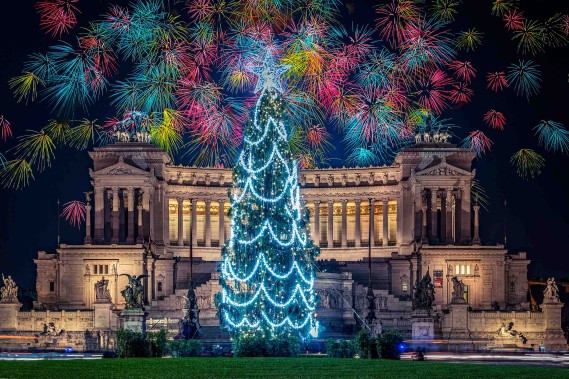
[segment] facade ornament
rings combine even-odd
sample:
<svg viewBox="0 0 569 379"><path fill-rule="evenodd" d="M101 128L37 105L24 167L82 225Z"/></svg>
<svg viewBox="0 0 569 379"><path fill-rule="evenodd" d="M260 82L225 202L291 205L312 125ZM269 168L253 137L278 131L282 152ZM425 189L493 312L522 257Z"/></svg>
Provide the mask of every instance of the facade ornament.
<svg viewBox="0 0 569 379"><path fill-rule="evenodd" d="M372 172L371 172L368 177L368 181L369 185L373 185L375 181L374 175L376 175Z"/></svg>
<svg viewBox="0 0 569 379"><path fill-rule="evenodd" d="M56 326L54 322L49 322L48 324L44 324L42 333L39 334L42 336L51 337L55 337L64 335L66 331L62 330L61 329L58 333Z"/></svg>
<svg viewBox="0 0 569 379"><path fill-rule="evenodd" d="M88 191L90 192L84 192L85 197L86 201L86 205L87 204L89 205L91 201L91 196L93 193L93 191Z"/></svg>
<svg viewBox="0 0 569 379"><path fill-rule="evenodd" d="M332 187L334 183L334 177L331 173L329 176L328 174L327 182L330 187Z"/></svg>
<svg viewBox="0 0 569 379"><path fill-rule="evenodd" d="M95 302L110 302L112 301L109 289L108 288L109 280L105 279L104 275L101 280L97 281L94 286L95 288Z"/></svg>
<svg viewBox="0 0 569 379"><path fill-rule="evenodd" d="M315 178L314 180L315 186L318 186L316 187L320 186L321 179L319 174L318 174L314 176L316 177Z"/></svg>
<svg viewBox="0 0 569 379"><path fill-rule="evenodd" d="M90 275L90 267L88 263L85 267L85 275L88 275L86 276Z"/></svg>
<svg viewBox="0 0 569 379"><path fill-rule="evenodd" d="M361 176L358 172L355 176L354 183L355 181L356 186L359 186L361 182Z"/></svg>
<svg viewBox="0 0 569 379"><path fill-rule="evenodd" d="M451 303L456 304L466 303L466 300L464 298L465 291L465 287L464 283L455 276L455 277L452 278L453 287L452 298Z"/></svg>
<svg viewBox="0 0 569 379"><path fill-rule="evenodd" d="M342 186L346 186L348 181L348 179L347 174L342 174L341 177L341 182Z"/></svg>
<svg viewBox="0 0 569 379"><path fill-rule="evenodd" d="M450 277L453 275L453 270L452 265L449 264L447 270L447 276Z"/></svg>
<svg viewBox="0 0 569 379"><path fill-rule="evenodd" d="M192 180L192 184L195 185L197 184L198 180L197 174L194 171L194 174L193 172L191 176Z"/></svg>
<svg viewBox="0 0 569 379"><path fill-rule="evenodd" d="M502 323L502 325L498 331L498 334L502 337L518 338L521 339L523 344L527 344L527 337L523 334L513 329L514 323L515 322L510 322L508 323Z"/></svg>
<svg viewBox="0 0 569 379"><path fill-rule="evenodd" d="M18 297L17 299L18 291L18 287L15 282L9 274L7 278L2 273L3 286L0 290L0 303L18 303Z"/></svg>
<svg viewBox="0 0 569 379"><path fill-rule="evenodd" d="M211 177L209 173L207 173L206 172L205 177L204 179L206 184L208 187L211 183Z"/></svg>
<svg viewBox="0 0 569 379"><path fill-rule="evenodd" d="M558 287L553 277L550 278L548 278L546 288L543 293L544 295L544 303L560 303Z"/></svg>
<svg viewBox="0 0 569 379"><path fill-rule="evenodd" d="M430 313L435 297L435 291L431 279L429 272L427 271L423 278L415 284L414 289L414 296L412 306L412 310L429 311Z"/></svg>
<svg viewBox="0 0 569 379"><path fill-rule="evenodd" d="M305 186L306 184L306 175L301 175L300 178L300 182L301 186Z"/></svg>
<svg viewBox="0 0 569 379"><path fill-rule="evenodd" d="M121 295L125 298L125 309L144 309L143 298L144 289L142 284L140 280L144 277L148 277L148 275L139 275L138 277L127 274L121 274L120 276L128 276L128 283L126 287L121 291Z"/></svg>
<svg viewBox="0 0 569 379"><path fill-rule="evenodd" d="M477 263L474 268L474 275L476 276L480 276L479 269L479 267Z"/></svg>

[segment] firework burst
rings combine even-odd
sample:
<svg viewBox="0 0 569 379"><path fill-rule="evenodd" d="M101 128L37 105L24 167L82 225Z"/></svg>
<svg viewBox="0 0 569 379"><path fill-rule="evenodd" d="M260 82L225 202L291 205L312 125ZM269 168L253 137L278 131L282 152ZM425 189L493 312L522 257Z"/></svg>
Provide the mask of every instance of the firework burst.
<svg viewBox="0 0 569 379"><path fill-rule="evenodd" d="M517 152L511 157L510 162L516 169L518 175L522 178L526 180L533 178L541 173L541 169L545 164L545 159L539 154L534 151L535 150L524 148L526 149L521 149Z"/></svg>
<svg viewBox="0 0 569 379"><path fill-rule="evenodd" d="M525 61L521 60L516 64L510 65L508 74L506 78L509 83L513 83L514 87L518 96L521 95L525 95L529 100L529 97L538 93L541 86L541 73L537 64L535 64L530 60Z"/></svg>
<svg viewBox="0 0 569 379"><path fill-rule="evenodd" d="M536 21L526 20L522 22L522 27L518 29L514 30L513 40L518 42L518 51L522 51L522 54L530 53L534 55L544 51L544 28L542 24Z"/></svg>
<svg viewBox="0 0 569 379"><path fill-rule="evenodd" d="M79 0L44 0L42 1L38 1L35 5L40 17L40 27L53 36L59 38L77 25L77 18L76 13L80 13L78 9L75 5Z"/></svg>
<svg viewBox="0 0 569 379"><path fill-rule="evenodd" d="M506 123L506 117L503 115L504 114L493 109L492 109L485 113L483 118L484 122L486 122L488 126L494 129L503 130Z"/></svg>
<svg viewBox="0 0 569 379"><path fill-rule="evenodd" d="M569 132L562 123L549 120L542 120L541 123L534 127L535 134L538 136L539 145L545 147L545 149L554 152L568 153L569 149Z"/></svg>
<svg viewBox="0 0 569 379"><path fill-rule="evenodd" d="M0 170L0 183L6 188L10 188L19 189L28 185L30 181L34 179L33 170L31 165L24 159L16 159L14 160L8 161L5 165L3 170Z"/></svg>
<svg viewBox="0 0 569 379"><path fill-rule="evenodd" d="M86 206L84 202L74 200L63 204L63 209L60 215L60 217L64 218L70 225L79 229L80 229L82 223L86 218Z"/></svg>
<svg viewBox="0 0 569 379"><path fill-rule="evenodd" d="M469 133L469 136L465 138L462 142L461 147L467 148L476 153L479 157L490 151L493 143L481 130L476 130Z"/></svg>
<svg viewBox="0 0 569 379"><path fill-rule="evenodd" d="M474 51L478 47L482 44L482 33L477 31L475 28L473 28L459 33L456 40L456 46L458 50Z"/></svg>
<svg viewBox="0 0 569 379"><path fill-rule="evenodd" d="M12 137L12 131L10 126L10 122L2 115L0 115L0 138L5 141L9 138Z"/></svg>
<svg viewBox="0 0 569 379"><path fill-rule="evenodd" d="M455 78L462 80L469 84L476 75L476 70L473 66L471 62L467 61L462 61L454 60L449 63L448 67L454 71Z"/></svg>
<svg viewBox="0 0 569 379"><path fill-rule="evenodd" d="M500 72L488 73L486 77L487 81L487 88L492 90L495 92L502 91L509 86L506 76L505 72L501 71Z"/></svg>
<svg viewBox="0 0 569 379"><path fill-rule="evenodd" d="M516 9L508 11L504 13L503 19L505 23L505 25L508 30L515 31L521 30L523 28L525 19L522 12Z"/></svg>
<svg viewBox="0 0 569 379"><path fill-rule="evenodd" d="M50 167L51 163L54 158L54 152L55 146L51 138L44 129L38 131L28 130L29 134L18 137L19 142L14 148L16 153L20 159L24 159L31 164L37 165L38 171L43 171L46 167Z"/></svg>

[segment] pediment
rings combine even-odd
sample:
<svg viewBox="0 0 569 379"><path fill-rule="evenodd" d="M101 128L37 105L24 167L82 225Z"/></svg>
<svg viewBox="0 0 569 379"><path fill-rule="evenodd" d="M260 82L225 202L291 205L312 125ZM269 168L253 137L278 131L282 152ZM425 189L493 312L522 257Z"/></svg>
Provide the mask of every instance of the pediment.
<svg viewBox="0 0 569 379"><path fill-rule="evenodd" d="M149 172L143 170L137 167L130 165L126 163L122 160L115 164L95 172L96 175L139 175L148 176Z"/></svg>
<svg viewBox="0 0 569 379"><path fill-rule="evenodd" d="M451 165L443 160L443 161L433 166L428 167L422 170L414 172L414 176L472 176L472 173L458 167Z"/></svg>

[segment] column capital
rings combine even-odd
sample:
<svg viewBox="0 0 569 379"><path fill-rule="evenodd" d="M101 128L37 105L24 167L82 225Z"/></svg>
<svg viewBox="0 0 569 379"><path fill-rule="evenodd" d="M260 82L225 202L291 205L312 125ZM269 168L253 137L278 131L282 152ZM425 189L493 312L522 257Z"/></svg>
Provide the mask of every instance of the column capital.
<svg viewBox="0 0 569 379"><path fill-rule="evenodd" d="M225 203L225 199L217 199L217 201L222 207Z"/></svg>
<svg viewBox="0 0 569 379"><path fill-rule="evenodd" d="M423 212L426 212L428 208L428 207L425 203L421 208Z"/></svg>
<svg viewBox="0 0 569 379"><path fill-rule="evenodd" d="M480 205L476 204L472 206L474 207L473 208L475 212L478 212L480 208Z"/></svg>
<svg viewBox="0 0 569 379"><path fill-rule="evenodd" d="M333 206L334 202L334 200L330 200L332 199L328 200L327 201L327 202L329 206Z"/></svg>
<svg viewBox="0 0 569 379"><path fill-rule="evenodd" d="M318 206L319 204L320 206L321 200L317 199L318 200L314 200L313 203Z"/></svg>
<svg viewBox="0 0 569 379"><path fill-rule="evenodd" d="M354 199L354 201L356 205L360 205L362 201L362 199Z"/></svg>
<svg viewBox="0 0 569 379"><path fill-rule="evenodd" d="M342 206L346 206L349 200L347 199L342 199L341 202Z"/></svg>
<svg viewBox="0 0 569 379"><path fill-rule="evenodd" d="M184 199L180 197L176 198L176 199L179 205L181 205L183 203Z"/></svg>
<svg viewBox="0 0 569 379"><path fill-rule="evenodd" d="M387 196L383 196L385 197L382 197L382 201L384 204L388 203L389 199Z"/></svg>
<svg viewBox="0 0 569 379"><path fill-rule="evenodd" d="M128 186L126 187L129 192L133 192L134 191L134 187L132 186Z"/></svg>
<svg viewBox="0 0 569 379"><path fill-rule="evenodd" d="M210 205L212 200L208 198L204 199L204 202L207 204L205 205Z"/></svg>

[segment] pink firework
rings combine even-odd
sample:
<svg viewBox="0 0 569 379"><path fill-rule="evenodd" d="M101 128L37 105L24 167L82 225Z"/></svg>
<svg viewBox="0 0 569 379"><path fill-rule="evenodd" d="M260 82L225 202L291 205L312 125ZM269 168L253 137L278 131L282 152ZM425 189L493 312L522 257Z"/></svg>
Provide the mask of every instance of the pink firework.
<svg viewBox="0 0 569 379"><path fill-rule="evenodd" d="M0 138L5 141L9 138L12 137L12 132L11 130L9 121L2 115L0 115Z"/></svg>
<svg viewBox="0 0 569 379"><path fill-rule="evenodd" d="M417 92L418 96L418 102L426 109L431 111L436 114L440 114L444 109L448 108L449 91L446 87L453 83L451 79L447 77L444 71L436 69L425 80L421 81L419 91Z"/></svg>
<svg viewBox="0 0 569 379"><path fill-rule="evenodd" d="M310 127L309 126L309 130L307 134L307 138L308 142L311 147L320 147L326 138L328 134L326 128L320 125L314 125Z"/></svg>
<svg viewBox="0 0 569 379"><path fill-rule="evenodd" d="M525 17L524 17L522 12L516 9L513 9L508 11L504 14L503 19L505 23L506 28L509 30L521 30L523 27L523 22L525 21Z"/></svg>
<svg viewBox="0 0 569 379"><path fill-rule="evenodd" d="M474 93L474 91L468 87L466 83L459 83L453 85L451 90L449 92L449 98L453 103L457 104L462 103L466 103L470 101L470 99Z"/></svg>
<svg viewBox="0 0 569 379"><path fill-rule="evenodd" d="M77 23L77 17L76 15L79 11L75 5L79 0L44 0L42 1L38 1L35 5L40 17L40 27L50 34L54 37L60 37L74 27Z"/></svg>
<svg viewBox="0 0 569 379"><path fill-rule="evenodd" d="M487 79L487 88L492 90L496 92L501 91L502 91L506 88L508 88L508 81L507 81L505 73L503 71L499 71L501 72L488 73L486 77Z"/></svg>
<svg viewBox="0 0 569 379"><path fill-rule="evenodd" d="M125 32L129 30L131 26L131 15L127 9L116 5L112 5L108 13L105 18L106 22L108 23L110 28L115 30Z"/></svg>
<svg viewBox="0 0 569 379"><path fill-rule="evenodd" d="M567 35L569 35L569 15L565 15L563 18L562 26L564 34Z"/></svg>
<svg viewBox="0 0 569 379"><path fill-rule="evenodd" d="M189 1L186 8L189 15L191 19L195 21L199 21L210 18L213 14L215 10L211 0L195 0L193 1Z"/></svg>
<svg viewBox="0 0 569 379"><path fill-rule="evenodd" d="M484 119L483 117L484 122L486 122L488 126L494 129L503 130L506 123L506 117L503 115L504 114L493 109L490 110L484 114Z"/></svg>
<svg viewBox="0 0 569 379"><path fill-rule="evenodd" d="M448 65L449 68L454 71L455 78L462 80L467 83L470 83L473 78L474 78L476 74L476 70L473 66L471 62L467 61L463 61L453 60Z"/></svg>
<svg viewBox="0 0 569 379"><path fill-rule="evenodd" d="M474 152L479 156L480 156L491 150L493 143L481 130L476 130L469 133L469 136L465 138L462 142L462 146L469 149Z"/></svg>
<svg viewBox="0 0 569 379"><path fill-rule="evenodd" d="M376 21L376 26L379 30L379 33L382 38L388 40L392 46L398 46L404 39L404 31L408 22L412 20L417 20L419 13L412 0L392 0L391 3L381 6L376 9L376 13L379 15Z"/></svg>
<svg viewBox="0 0 569 379"><path fill-rule="evenodd" d="M68 222L74 227L80 228L82 223L86 218L86 207L85 203L78 201L74 200L64 204L64 207L61 213L60 217L64 218Z"/></svg>

